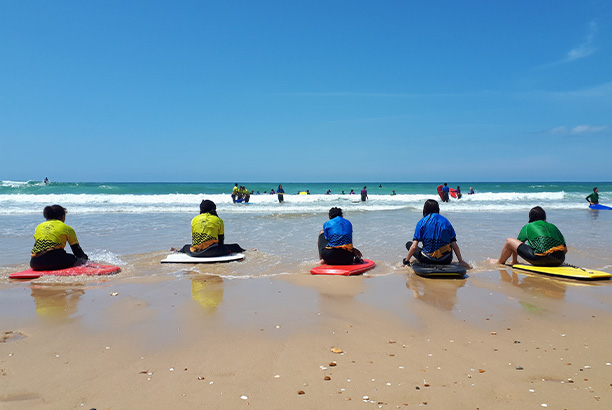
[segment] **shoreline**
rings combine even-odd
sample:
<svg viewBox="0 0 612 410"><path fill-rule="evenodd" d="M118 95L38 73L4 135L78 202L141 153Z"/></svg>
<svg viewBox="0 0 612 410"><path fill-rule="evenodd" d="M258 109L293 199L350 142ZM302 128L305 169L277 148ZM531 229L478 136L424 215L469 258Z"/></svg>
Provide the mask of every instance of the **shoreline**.
<svg viewBox="0 0 612 410"><path fill-rule="evenodd" d="M0 401L16 409L49 408L120 408L143 409L188 408L349 408L359 401L382 408L447 408L462 402L462 408L540 408L543 403L550 408L606 408L612 393L612 361L605 336L612 331L612 298L609 294L609 282L577 283L499 269L475 273L466 280L426 280L407 272L382 276L330 277L294 275L229 280L217 275L182 272L175 275L110 277L106 280L53 284L22 283L0 288L2 313L1 322L0 366L4 388ZM344 353L332 353L334 347Z"/></svg>

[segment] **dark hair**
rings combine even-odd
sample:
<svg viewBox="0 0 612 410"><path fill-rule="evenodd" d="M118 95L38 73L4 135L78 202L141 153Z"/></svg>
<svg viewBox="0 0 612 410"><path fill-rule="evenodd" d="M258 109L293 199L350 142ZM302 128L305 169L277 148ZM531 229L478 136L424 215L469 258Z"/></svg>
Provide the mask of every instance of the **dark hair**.
<svg viewBox="0 0 612 410"><path fill-rule="evenodd" d="M343 215L342 213L342 209L337 207L332 207L329 211L329 219L332 219L339 216L342 217Z"/></svg>
<svg viewBox="0 0 612 410"><path fill-rule="evenodd" d="M430 214L434 213L438 213L440 212L439 205L437 201L432 199L430 199L425 202L423 209L423 217L427 216Z"/></svg>
<svg viewBox="0 0 612 410"><path fill-rule="evenodd" d="M200 212L201 214L205 213L209 213L215 216L218 216L216 212L216 206L214 202L210 200L203 200L200 205Z"/></svg>
<svg viewBox="0 0 612 410"><path fill-rule="evenodd" d="M596 187L594 187L593 190L595 193L595 190L599 189Z"/></svg>
<svg viewBox="0 0 612 410"><path fill-rule="evenodd" d="M53 205L49 206L46 206L43 211L43 213L44 217L48 220L60 220L65 217L66 213L66 209L63 207L59 205Z"/></svg>
<svg viewBox="0 0 612 410"><path fill-rule="evenodd" d="M541 220L546 222L546 215L545 211L542 207L538 206L532 208L529 213L529 223Z"/></svg>

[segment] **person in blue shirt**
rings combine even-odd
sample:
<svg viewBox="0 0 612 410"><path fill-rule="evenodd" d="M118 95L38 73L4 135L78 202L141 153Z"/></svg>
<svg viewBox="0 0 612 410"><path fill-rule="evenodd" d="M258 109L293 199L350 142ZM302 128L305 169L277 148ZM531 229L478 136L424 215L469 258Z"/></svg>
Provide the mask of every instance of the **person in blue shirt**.
<svg viewBox="0 0 612 410"><path fill-rule="evenodd" d="M442 193L443 193L442 197L442 201L445 202L449 202L449 199L450 187L448 187L447 183L445 183L443 184Z"/></svg>
<svg viewBox="0 0 612 410"><path fill-rule="evenodd" d="M453 257L453 252L456 254L459 264L471 270L471 266L463 260L456 238L456 234L452 225L449 220L439 214L440 211L438 202L430 199L425 202L423 210L423 218L417 223L413 239L405 244L409 252L403 264L409 264L412 257L418 261L425 264L451 264ZM419 242L423 243L422 248L418 246Z"/></svg>
<svg viewBox="0 0 612 410"><path fill-rule="evenodd" d="M334 207L329 210L329 220L324 224L323 229L319 235L318 242L319 256L321 260L320 263L325 263L331 265L349 265L361 262L362 253L352 245L352 223L343 217L341 208Z"/></svg>

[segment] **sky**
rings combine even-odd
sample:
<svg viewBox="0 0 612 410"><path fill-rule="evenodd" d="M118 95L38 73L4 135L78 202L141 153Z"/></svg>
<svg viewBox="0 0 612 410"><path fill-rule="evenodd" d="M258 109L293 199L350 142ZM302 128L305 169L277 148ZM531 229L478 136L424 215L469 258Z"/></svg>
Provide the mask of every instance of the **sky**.
<svg viewBox="0 0 612 410"><path fill-rule="evenodd" d="M465 181L612 181L612 4L609 0L533 1L292 0L55 1L7 0L0 2L0 180L41 180L72 182L214 182L235 181L338 182L379 181L398 182Z"/></svg>

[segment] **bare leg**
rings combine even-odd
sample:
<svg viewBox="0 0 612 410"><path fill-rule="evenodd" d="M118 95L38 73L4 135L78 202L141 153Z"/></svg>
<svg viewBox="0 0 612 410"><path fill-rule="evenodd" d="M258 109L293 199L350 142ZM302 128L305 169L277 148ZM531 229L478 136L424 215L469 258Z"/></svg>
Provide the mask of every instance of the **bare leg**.
<svg viewBox="0 0 612 410"><path fill-rule="evenodd" d="M505 264L508 259L512 256L512 264L518 264L518 257L517 250L519 246L522 242L515 238L507 238L507 239L501 252L500 258L497 262L500 264Z"/></svg>

